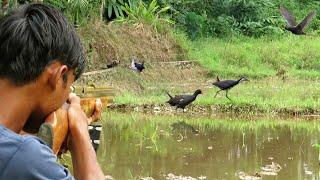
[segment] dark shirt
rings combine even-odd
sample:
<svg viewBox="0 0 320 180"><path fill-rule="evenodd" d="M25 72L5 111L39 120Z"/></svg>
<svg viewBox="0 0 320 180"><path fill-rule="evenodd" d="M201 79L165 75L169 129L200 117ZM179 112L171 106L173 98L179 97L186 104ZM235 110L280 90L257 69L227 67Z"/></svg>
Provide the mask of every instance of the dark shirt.
<svg viewBox="0 0 320 180"><path fill-rule="evenodd" d="M57 157L53 153L51 149L40 139L35 136L28 135L24 136L19 135L8 129L0 125L0 180L29 180L38 179L67 180L74 179L70 172L66 168L61 165L57 163Z"/></svg>

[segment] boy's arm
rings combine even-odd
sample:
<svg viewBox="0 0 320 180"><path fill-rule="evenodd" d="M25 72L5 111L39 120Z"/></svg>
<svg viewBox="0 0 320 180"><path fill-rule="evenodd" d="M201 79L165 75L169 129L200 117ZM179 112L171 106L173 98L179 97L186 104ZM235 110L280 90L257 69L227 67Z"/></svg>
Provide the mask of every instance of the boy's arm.
<svg viewBox="0 0 320 180"><path fill-rule="evenodd" d="M87 127L88 127L88 119L85 114L81 109L80 104L80 98L73 93L69 97L70 105L68 111L69 128L68 143L68 149L70 150L72 158L74 172L76 179L95 179L99 180L99 179L103 180L104 176L102 171L98 163L94 149L90 141L90 138ZM101 113L101 104L96 103L96 107L93 116L99 116Z"/></svg>

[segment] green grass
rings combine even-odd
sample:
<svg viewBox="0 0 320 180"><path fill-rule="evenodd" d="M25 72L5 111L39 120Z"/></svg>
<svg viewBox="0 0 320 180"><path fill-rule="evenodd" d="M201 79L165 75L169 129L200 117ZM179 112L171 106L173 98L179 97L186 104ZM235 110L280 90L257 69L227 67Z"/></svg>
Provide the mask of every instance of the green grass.
<svg viewBox="0 0 320 180"><path fill-rule="evenodd" d="M234 77L245 75L254 78L259 78L275 76L279 70L284 70L286 75L303 79L318 79L320 76L320 65L319 61L320 55L320 37L314 36L299 36L287 35L289 36L277 37L268 37L258 38L239 37L227 39L201 39L191 43L189 52L191 59L196 59L204 67L210 69L212 76L216 75Z"/></svg>
<svg viewBox="0 0 320 180"><path fill-rule="evenodd" d="M218 88L210 88L205 84L199 84L199 88L201 88L204 94L199 96L193 104L200 106L219 106L224 111L251 111L255 110L265 112L284 112L291 113L298 112L310 113L317 112L320 107L320 83L313 80L290 79L290 80L283 81L277 78L270 78L272 79L254 80L238 85L229 91L229 97L233 100L231 101L225 98L225 92L221 92L215 99L214 95ZM160 90L155 90L141 94L136 94L128 92L116 97L115 102L119 104L141 105L146 104L164 104L168 98L166 94ZM173 94L184 93L180 89L176 88Z"/></svg>
<svg viewBox="0 0 320 180"><path fill-rule="evenodd" d="M312 36L296 36L290 35L277 38L273 37L254 38L240 37L225 39L202 39L191 42L186 40L181 34L177 33L177 38L189 52L190 59L198 61L203 68L209 70L209 77L207 76L202 78L189 76L195 84L189 85L181 86L181 82L172 81L165 85L157 84L158 88L150 90L147 88L141 93L134 93L127 91L123 95L116 97L116 103L123 104L137 105L150 104L163 104L168 98L165 93L166 89L175 94L191 93L196 89L200 88L204 91L204 95L201 95L193 104L200 106L214 106L218 107L224 111L242 111L246 112L255 110L264 112L315 113L320 109L320 85L317 81L320 76L320 37ZM221 92L216 99L213 97L218 88L209 88L217 75L222 79L236 79L244 75L248 77L251 81L240 85L231 90L228 95L234 100L230 101L224 97L225 93ZM153 84L149 82L145 84L147 86Z"/></svg>
<svg viewBox="0 0 320 180"><path fill-rule="evenodd" d="M130 63L125 57L120 67L115 68L110 72L92 77L94 81L98 80L102 84L111 84L116 90L115 104L140 105L164 104L168 99L165 90L174 95L179 94L193 93L197 89L202 89L204 93L193 104L197 106L203 106L207 107L214 106L219 110L225 111L258 112L284 112L293 113L297 112L308 113L320 112L320 85L317 81L320 76L320 37L312 35L308 36L295 36L288 34L277 37L250 38L241 36L226 38L212 38L189 41L183 33L177 31L172 34L175 43L179 45L177 50L172 44L168 50L158 51L163 48L163 43L158 43L157 48L148 51L146 61L146 70L139 75L127 68ZM226 99L223 92L216 98L212 98L218 89L210 85L218 74L221 79L236 79L244 75L252 81L240 85L231 90L229 94L233 101ZM201 65L194 65L188 68L163 63L163 57L168 61L182 60L184 56L184 51L188 52L188 59L196 61ZM177 55L167 56L165 53L179 51L181 50L181 56ZM130 53L138 51L133 46ZM139 30L139 35L133 37L140 39L141 34ZM108 54L106 51L100 54ZM121 50L126 52L125 48Z"/></svg>

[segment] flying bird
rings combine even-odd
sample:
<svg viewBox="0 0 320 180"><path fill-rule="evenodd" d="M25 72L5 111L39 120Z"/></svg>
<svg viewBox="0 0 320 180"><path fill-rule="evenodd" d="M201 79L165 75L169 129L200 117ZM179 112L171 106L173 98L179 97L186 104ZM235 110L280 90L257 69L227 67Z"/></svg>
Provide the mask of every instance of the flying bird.
<svg viewBox="0 0 320 180"><path fill-rule="evenodd" d="M194 94L190 95L178 95L174 97L172 96L167 92L167 94L170 98L171 99L166 102L167 103L168 103L172 106L176 106L177 109L180 108L184 110L184 108L195 100L199 94L202 94L202 91L199 89L195 91Z"/></svg>
<svg viewBox="0 0 320 180"><path fill-rule="evenodd" d="M138 72L142 72L145 68L144 65L144 61L141 62L143 63L138 63L136 62L134 57L130 58L132 59L131 65L131 69L132 69Z"/></svg>
<svg viewBox="0 0 320 180"><path fill-rule="evenodd" d="M219 77L217 75L216 82L213 82L212 84L220 89L221 90L217 91L214 97L216 97L218 93L224 90L226 91L226 97L230 100L231 100L228 96L228 91L235 86L241 82L246 81L250 81L245 77L241 77L240 79L236 80L226 80L220 81Z"/></svg>
<svg viewBox="0 0 320 180"><path fill-rule="evenodd" d="M293 34L300 35L304 35L306 34L304 31L306 28L310 23L313 18L316 14L315 11L310 12L304 19L304 20L297 24L295 17L290 14L287 9L286 9L282 6L280 6L279 10L282 15L286 20L288 24L285 27L285 29L293 33Z"/></svg>

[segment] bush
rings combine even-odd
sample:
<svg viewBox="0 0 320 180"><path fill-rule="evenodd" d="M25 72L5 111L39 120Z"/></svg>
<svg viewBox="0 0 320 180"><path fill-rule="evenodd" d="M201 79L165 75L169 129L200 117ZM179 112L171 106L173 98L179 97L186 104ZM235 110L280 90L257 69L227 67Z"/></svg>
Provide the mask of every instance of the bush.
<svg viewBox="0 0 320 180"><path fill-rule="evenodd" d="M191 39L195 39L197 37L201 37L204 31L205 25L205 18L203 16L199 15L194 12L189 12L188 14L187 12L185 19L186 25L186 30L188 35Z"/></svg>

